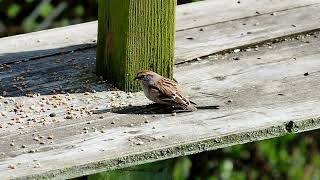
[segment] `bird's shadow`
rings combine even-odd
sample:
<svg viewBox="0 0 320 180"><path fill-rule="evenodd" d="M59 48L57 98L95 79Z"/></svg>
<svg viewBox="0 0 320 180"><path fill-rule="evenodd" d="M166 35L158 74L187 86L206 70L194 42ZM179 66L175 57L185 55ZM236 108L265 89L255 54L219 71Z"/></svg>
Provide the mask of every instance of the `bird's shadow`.
<svg viewBox="0 0 320 180"><path fill-rule="evenodd" d="M153 104L138 106L127 106L119 108L113 108L111 111L111 112L121 114L163 114L182 113L187 113L192 111L181 109L183 108L169 106L158 104L155 103ZM210 109L218 109L221 107L217 105L213 106L197 106L198 111L199 110ZM101 114L106 112L110 110L98 110L94 113L97 114Z"/></svg>

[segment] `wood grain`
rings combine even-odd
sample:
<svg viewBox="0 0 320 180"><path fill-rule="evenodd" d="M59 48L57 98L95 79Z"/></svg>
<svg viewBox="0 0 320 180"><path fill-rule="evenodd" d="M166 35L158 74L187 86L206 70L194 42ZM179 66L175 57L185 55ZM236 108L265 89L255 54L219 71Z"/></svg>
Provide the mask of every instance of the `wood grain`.
<svg viewBox="0 0 320 180"><path fill-rule="evenodd" d="M176 50L175 63L179 63L198 58L202 56L206 56L217 52L242 46L246 46L281 37L312 30L320 29L320 8L320 4L308 6L281 11L270 14L270 13L262 15L234 20L201 27L177 32L176 37Z"/></svg>
<svg viewBox="0 0 320 180"><path fill-rule="evenodd" d="M46 95L32 98L28 97L9 97L0 100L0 112L7 112L6 116L2 116L0 122L3 126L0 132L0 176L4 178L68 178L136 165L184 155L196 153L248 142L279 136L290 133L320 128L320 105L319 101L320 73L319 32L303 36L299 36L275 43L266 44L255 50L213 56L207 59L177 66L175 70L175 78L190 92L191 98L199 104L199 110L193 113L177 113L175 116L159 107L150 105L142 93L129 94L119 91L100 91L93 93L78 93L55 95ZM95 67L90 62L94 62L94 48L73 53L72 57L81 62L89 57L89 65L84 65L83 69ZM22 104L21 109L27 113L29 117L21 117L18 112L12 110ZM35 60L42 64L53 59L49 57ZM73 66L69 66L67 71L74 72L79 70ZM35 69L25 75L37 74L39 70ZM64 119L70 111L74 119ZM6 69L10 77L15 69ZM56 112L56 117L49 117L50 112ZM54 103L64 102L55 109ZM59 55L54 58L62 58L66 55ZM16 66L29 66L23 63ZM20 117L19 121L10 119ZM65 67L64 63L56 65ZM70 81L77 77L69 77ZM53 81L48 74L48 80ZM39 108L39 113L33 110ZM57 80L56 82L64 81L64 79Z"/></svg>
<svg viewBox="0 0 320 180"><path fill-rule="evenodd" d="M99 3L99 26L97 52L97 73L102 76L115 86L127 92L131 91L139 91L140 87L134 80L137 73L142 69L149 69L167 77L172 78L174 60L175 22L176 0L164 0L160 1L148 0L135 1L129 0L120 0L116 1L108 0L101 0Z"/></svg>
<svg viewBox="0 0 320 180"><path fill-rule="evenodd" d="M241 41L241 45L260 42L269 39L301 32L319 29L318 16L319 9L313 9L316 11L307 12L312 5L319 4L320 0L298 0L294 1L288 0L277 1L263 0L250 0L242 1L240 5L233 0L216 1L218 0L206 0L206 1L177 6L176 28L177 32L175 57L178 63L184 61L220 51L224 48L236 48ZM97 21L87 23L21 35L4 38L0 39L0 63L12 63L18 61L31 59L56 54L68 52L79 49L95 46L97 37ZM199 47L204 43L204 47L199 53ZM191 37L195 38L195 40L186 40ZM263 21L259 25L255 24L259 21ZM228 36L226 40L219 38ZM277 31L284 28L282 33ZM291 14L285 13L288 9ZM199 41L205 38L205 42ZM189 52L186 54L180 54L183 52ZM202 28L204 32L198 31ZM252 34L245 34L250 31ZM281 16L276 16L279 12ZM206 30L207 25L210 30ZM216 43L220 45L216 45L210 46ZM291 27L292 24L297 27ZM272 12L275 16L270 15ZM232 28L233 32L229 32ZM194 48L198 49L195 52ZM278 23L272 23L273 21ZM246 25L241 24L246 23Z"/></svg>

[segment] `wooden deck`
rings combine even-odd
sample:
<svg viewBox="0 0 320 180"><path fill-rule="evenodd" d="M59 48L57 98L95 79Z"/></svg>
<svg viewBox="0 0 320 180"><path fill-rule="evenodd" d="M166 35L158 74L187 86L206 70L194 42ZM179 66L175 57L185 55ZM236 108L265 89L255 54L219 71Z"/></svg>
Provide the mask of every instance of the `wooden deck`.
<svg viewBox="0 0 320 180"><path fill-rule="evenodd" d="M207 0L207 1L178 6L177 15L176 56L175 78L189 90L191 98L199 104L199 110L192 113L172 113L150 103L142 93L124 93L113 88L107 83L96 77L94 73L95 61L96 22L83 24L0 39L0 90L3 94L0 99L0 176L5 179L50 178L69 178L156 161L279 136L287 134L320 128L320 32L320 0L284 0L275 2L268 0L249 0L244 2Z"/></svg>

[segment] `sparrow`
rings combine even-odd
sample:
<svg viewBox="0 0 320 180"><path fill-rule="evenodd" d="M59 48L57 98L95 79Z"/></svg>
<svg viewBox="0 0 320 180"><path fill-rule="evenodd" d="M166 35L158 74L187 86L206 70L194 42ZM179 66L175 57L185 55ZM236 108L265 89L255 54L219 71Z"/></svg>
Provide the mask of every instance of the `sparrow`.
<svg viewBox="0 0 320 180"><path fill-rule="evenodd" d="M182 91L180 86L176 82L166 78L152 71L146 70L137 73L136 77L133 79L137 80L142 87L144 91L145 96L152 101L156 103L161 104L173 106L177 106L181 107L185 110L192 111L196 111L197 109L195 106L196 104L185 97L183 91Z"/></svg>

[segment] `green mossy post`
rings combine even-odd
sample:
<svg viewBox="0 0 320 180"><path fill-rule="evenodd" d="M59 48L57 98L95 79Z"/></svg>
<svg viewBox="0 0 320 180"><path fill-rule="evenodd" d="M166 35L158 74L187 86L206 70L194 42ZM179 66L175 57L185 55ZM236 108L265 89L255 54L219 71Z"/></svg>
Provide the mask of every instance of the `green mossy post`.
<svg viewBox="0 0 320 180"><path fill-rule="evenodd" d="M175 13L177 0L99 0L99 11L97 53L97 61L96 66L98 75L101 75L111 83L120 89L126 91L137 91L141 88L133 79L138 71L146 69L152 70L166 77L172 78L174 55Z"/></svg>

